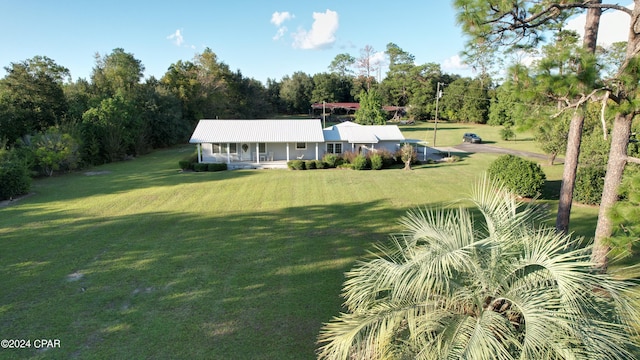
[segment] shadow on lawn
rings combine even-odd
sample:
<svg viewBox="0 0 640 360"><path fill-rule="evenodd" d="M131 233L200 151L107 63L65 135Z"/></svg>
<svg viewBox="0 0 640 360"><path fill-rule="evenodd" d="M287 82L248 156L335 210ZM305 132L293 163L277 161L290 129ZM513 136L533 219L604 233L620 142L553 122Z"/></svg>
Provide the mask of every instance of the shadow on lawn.
<svg viewBox="0 0 640 360"><path fill-rule="evenodd" d="M52 336L60 339L65 347L47 350L58 358L84 357L169 358L265 358L296 359L314 357L315 341L321 325L339 312L341 301L339 296L345 272L372 247L372 243L385 239L404 211L390 210L377 202L351 203L287 208L277 211L195 216L191 214L158 212L100 219L100 221L77 214L59 214L77 218L72 227L59 227L30 231L26 238L23 229L3 231L0 275L5 279L0 301L6 311L0 312L0 323L5 333L18 338L38 332L38 336ZM32 350L29 355L37 357L38 351Z"/></svg>

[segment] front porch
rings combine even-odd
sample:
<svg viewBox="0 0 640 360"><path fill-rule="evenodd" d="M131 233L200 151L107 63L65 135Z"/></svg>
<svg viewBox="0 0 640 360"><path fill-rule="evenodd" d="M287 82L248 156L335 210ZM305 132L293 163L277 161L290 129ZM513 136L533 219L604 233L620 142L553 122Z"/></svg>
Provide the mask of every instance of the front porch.
<svg viewBox="0 0 640 360"><path fill-rule="evenodd" d="M288 169L287 161L281 160L275 161L268 161L254 162L238 161L227 163L228 170L245 169Z"/></svg>

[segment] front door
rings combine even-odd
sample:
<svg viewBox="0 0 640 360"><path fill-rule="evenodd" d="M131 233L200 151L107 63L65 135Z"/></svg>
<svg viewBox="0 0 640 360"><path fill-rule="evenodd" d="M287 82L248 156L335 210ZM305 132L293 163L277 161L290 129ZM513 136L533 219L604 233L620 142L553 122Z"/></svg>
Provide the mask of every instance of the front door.
<svg viewBox="0 0 640 360"><path fill-rule="evenodd" d="M251 148L250 144L247 143L243 143L241 146L241 161L250 161L251 159Z"/></svg>

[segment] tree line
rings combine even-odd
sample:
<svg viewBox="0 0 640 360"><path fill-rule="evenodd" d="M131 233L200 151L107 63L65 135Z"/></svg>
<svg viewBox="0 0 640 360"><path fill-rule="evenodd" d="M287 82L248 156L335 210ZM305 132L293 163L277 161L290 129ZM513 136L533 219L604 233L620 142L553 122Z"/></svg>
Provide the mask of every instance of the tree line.
<svg viewBox="0 0 640 360"><path fill-rule="evenodd" d="M170 65L162 78L143 78L144 64L120 47L105 55L96 54L95 63L90 78L72 81L68 68L43 55L6 65L6 76L0 80L0 143L5 159L9 149L20 150L22 159L32 171L47 175L60 171L109 162L143 154L151 150L185 142L200 118L265 118L280 114L309 114L313 102L358 102L371 95L373 104L407 107L407 116L417 120L426 120L434 116L437 83L451 85L441 100L442 118L482 123L486 122L489 106L489 83L444 73L437 64L416 65L413 56L391 42L385 52L389 60L389 70L384 79L380 79L380 64L372 61L375 51L368 45L357 58L347 53L337 55L328 67L329 71L312 75L298 71L277 81L269 78L265 83L243 76L240 70L233 71L208 48L189 61L178 61Z"/></svg>

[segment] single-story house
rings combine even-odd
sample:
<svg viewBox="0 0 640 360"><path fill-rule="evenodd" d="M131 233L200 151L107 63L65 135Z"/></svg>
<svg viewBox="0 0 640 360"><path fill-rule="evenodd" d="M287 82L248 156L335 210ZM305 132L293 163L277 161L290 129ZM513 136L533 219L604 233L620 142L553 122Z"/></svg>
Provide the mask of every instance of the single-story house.
<svg viewBox="0 0 640 360"><path fill-rule="evenodd" d="M294 159L314 159L319 160L327 153L339 154L348 151L372 151L384 149L394 152L405 139L397 125L361 125L350 122L346 122L323 129L321 119L289 119L285 120L273 119L251 120L203 120L199 121L189 142L197 145L198 159L200 163L233 162L250 162L255 163L275 161L288 161Z"/></svg>

